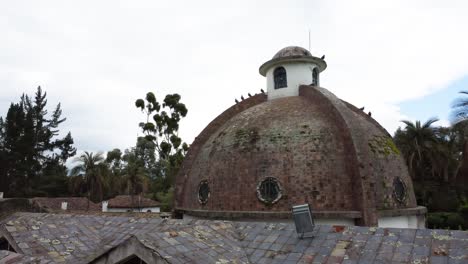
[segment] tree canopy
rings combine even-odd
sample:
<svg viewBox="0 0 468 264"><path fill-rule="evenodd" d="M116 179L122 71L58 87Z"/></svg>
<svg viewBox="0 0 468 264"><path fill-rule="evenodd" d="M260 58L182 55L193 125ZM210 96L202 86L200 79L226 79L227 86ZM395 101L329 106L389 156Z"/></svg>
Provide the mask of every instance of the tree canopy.
<svg viewBox="0 0 468 264"><path fill-rule="evenodd" d="M146 121L139 124L145 136L146 142L142 141L141 145L150 144L145 147L154 147L156 151L156 166L154 178L157 182L156 190L168 191L173 185L175 176L188 148L187 144L182 142L182 139L178 136L179 124L182 118L186 116L188 111L186 107L181 101L181 96L177 94L170 94L166 95L162 103L159 103L154 93L148 92L145 98L136 100L135 105L138 108L145 114Z"/></svg>
<svg viewBox="0 0 468 264"><path fill-rule="evenodd" d="M47 106L46 94L39 86L33 97L23 94L18 103L11 103L5 118L0 117L0 189L10 196L26 196L50 194L59 195L67 190L66 185L66 170L65 163L67 159L75 154L76 150L73 146L73 139L70 132L60 138L59 127L66 119L62 117L62 112L60 102L49 116Z"/></svg>

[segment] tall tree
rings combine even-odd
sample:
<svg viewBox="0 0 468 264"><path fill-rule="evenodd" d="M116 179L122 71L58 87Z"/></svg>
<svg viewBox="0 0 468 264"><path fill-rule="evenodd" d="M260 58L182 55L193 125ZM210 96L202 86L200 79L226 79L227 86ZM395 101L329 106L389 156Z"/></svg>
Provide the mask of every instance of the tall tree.
<svg viewBox="0 0 468 264"><path fill-rule="evenodd" d="M167 191L173 184L174 177L188 148L187 144L182 142L182 139L178 136L179 124L180 120L187 115L187 109L185 105L180 102L181 97L177 94L170 94L166 95L162 103L158 102L153 92L148 92L146 96L145 100L141 99L136 100L135 105L146 115L146 121L139 124L145 136L146 140L153 143L156 150L156 157L157 177L167 184L162 185L163 191Z"/></svg>
<svg viewBox="0 0 468 264"><path fill-rule="evenodd" d="M422 124L420 121L413 122L406 120L401 121L407 126L402 130L398 129L395 134L395 141L406 158L406 161L410 172L413 178L423 177L428 171L425 169L428 161L433 154L433 146L436 141L435 130L431 125L439 120L435 118L431 118Z"/></svg>
<svg viewBox="0 0 468 264"><path fill-rule="evenodd" d="M51 115L48 115L46 94L39 86L33 98L23 94L18 103L12 103L5 118L0 118L0 156L4 157L0 161L0 188L9 195L28 196L40 194L46 194L48 187L41 186L49 184L48 178L57 183L66 181L66 171L64 164L67 159L75 154L76 150L73 146L73 139L69 133L63 138L56 138L59 134L59 127L66 119L61 117L62 113L60 102L55 108Z"/></svg>
<svg viewBox="0 0 468 264"><path fill-rule="evenodd" d="M116 148L107 152L106 158L106 162L109 168L108 188L105 193L104 197L107 198L113 197L122 193L124 182L123 175L123 171L125 167L122 151Z"/></svg>
<svg viewBox="0 0 468 264"><path fill-rule="evenodd" d="M126 192L132 196L144 192L147 186L148 178L146 170L144 164L143 160L138 158L134 151L127 151L123 158L126 163L125 167L123 171L124 180L126 188Z"/></svg>
<svg viewBox="0 0 468 264"><path fill-rule="evenodd" d="M464 186L468 191L468 95L468 91L461 91L459 93L465 96L461 97L454 100L452 104L452 124L454 128L459 130L461 135L463 135L463 139L462 158L457 175L456 176L456 180L460 185Z"/></svg>
<svg viewBox="0 0 468 264"><path fill-rule="evenodd" d="M99 152L95 154L91 152L86 152L73 160L78 164L72 168L71 173L76 176L81 175L84 179L87 189L88 198L93 201L98 202L103 200L104 190L106 186L107 181L106 177L108 172L106 164L104 162L104 158L103 153Z"/></svg>

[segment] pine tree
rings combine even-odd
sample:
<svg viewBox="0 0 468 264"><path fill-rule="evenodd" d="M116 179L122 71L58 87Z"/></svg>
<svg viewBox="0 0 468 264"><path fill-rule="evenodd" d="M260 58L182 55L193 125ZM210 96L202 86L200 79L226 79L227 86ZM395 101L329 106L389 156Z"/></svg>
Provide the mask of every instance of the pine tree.
<svg viewBox="0 0 468 264"><path fill-rule="evenodd" d="M60 103L58 104L50 117L48 117L46 93L39 86L32 101L28 95L22 94L19 103L12 103L5 118L0 118L0 190L11 196L24 196L57 194L61 193L59 189L66 188L66 169L64 165L67 159L75 154L76 150L73 146L73 139L70 132L63 138L56 138L59 134L59 125L64 122L66 118L61 118L62 112Z"/></svg>

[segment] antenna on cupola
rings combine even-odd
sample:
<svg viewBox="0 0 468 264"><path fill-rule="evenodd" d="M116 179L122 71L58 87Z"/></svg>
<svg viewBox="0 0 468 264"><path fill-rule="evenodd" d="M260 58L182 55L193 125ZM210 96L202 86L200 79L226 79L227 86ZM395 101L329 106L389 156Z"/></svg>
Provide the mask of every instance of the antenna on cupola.
<svg viewBox="0 0 468 264"><path fill-rule="evenodd" d="M311 32L309 27L308 34L308 49L310 53L311 45Z"/></svg>

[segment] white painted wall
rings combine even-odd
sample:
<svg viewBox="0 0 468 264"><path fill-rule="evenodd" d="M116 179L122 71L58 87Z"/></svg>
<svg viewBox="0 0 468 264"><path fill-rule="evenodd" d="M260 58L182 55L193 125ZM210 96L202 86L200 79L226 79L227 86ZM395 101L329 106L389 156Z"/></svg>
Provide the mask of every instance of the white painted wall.
<svg viewBox="0 0 468 264"><path fill-rule="evenodd" d="M284 64L278 65L269 69L266 74L267 85L268 99L269 100L282 97L293 96L298 96L299 90L299 85L310 85L312 82L312 72L315 67L318 67L314 64L309 62L285 62ZM287 87L276 89L274 87L274 76L273 74L275 69L280 66L284 67L286 71L287 81Z"/></svg>
<svg viewBox="0 0 468 264"><path fill-rule="evenodd" d="M107 212L108 210L108 201L103 201L102 204L102 212Z"/></svg>
<svg viewBox="0 0 468 264"><path fill-rule="evenodd" d="M103 201L102 204L102 212L128 212L128 210L130 210L134 212L148 212L149 209L152 213L159 213L160 211L160 207L145 207L140 209L136 208L109 208L108 205L108 201Z"/></svg>
<svg viewBox="0 0 468 264"><path fill-rule="evenodd" d="M424 216L409 215L407 216L402 216L386 217L382 217L378 219L378 227L400 228L425 228L424 223Z"/></svg>
<svg viewBox="0 0 468 264"><path fill-rule="evenodd" d="M160 207L147 207L139 209L137 208L107 208L107 211L102 211L105 212L128 212L128 210L132 210L134 212L146 212L149 210L151 210L152 213L159 213L160 211Z"/></svg>

